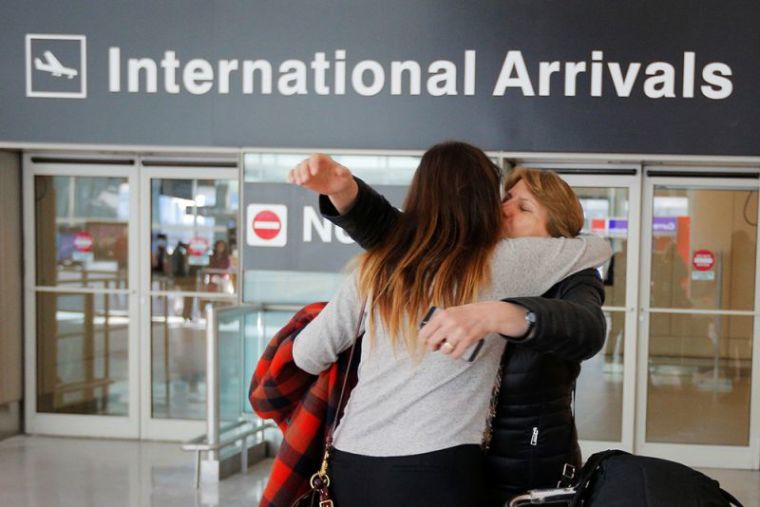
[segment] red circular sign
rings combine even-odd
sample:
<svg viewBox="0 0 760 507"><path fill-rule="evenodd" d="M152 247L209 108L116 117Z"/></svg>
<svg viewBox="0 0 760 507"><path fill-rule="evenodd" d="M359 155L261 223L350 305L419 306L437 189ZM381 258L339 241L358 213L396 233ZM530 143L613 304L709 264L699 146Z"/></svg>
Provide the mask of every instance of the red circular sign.
<svg viewBox="0 0 760 507"><path fill-rule="evenodd" d="M91 252L94 243L92 235L86 231L80 231L75 235L74 242L74 247L77 251L82 252Z"/></svg>
<svg viewBox="0 0 760 507"><path fill-rule="evenodd" d="M709 250L703 250L705 249L695 251L692 258L692 263L695 270L700 271L709 271L714 268L715 262L715 255Z"/></svg>
<svg viewBox="0 0 760 507"><path fill-rule="evenodd" d="M277 214L268 210L263 210L255 215L252 222L253 231L260 239L269 240L274 238L279 234L282 227L281 221Z"/></svg>
<svg viewBox="0 0 760 507"><path fill-rule="evenodd" d="M205 254L208 249L209 243L204 237L200 237L196 236L191 239L188 245L188 254L192 256L201 256Z"/></svg>

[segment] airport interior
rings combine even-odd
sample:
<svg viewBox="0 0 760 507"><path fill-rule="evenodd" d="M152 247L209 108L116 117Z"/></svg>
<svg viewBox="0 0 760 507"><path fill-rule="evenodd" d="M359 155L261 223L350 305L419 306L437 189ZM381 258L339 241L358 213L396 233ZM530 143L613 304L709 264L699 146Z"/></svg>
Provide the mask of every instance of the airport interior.
<svg viewBox="0 0 760 507"><path fill-rule="evenodd" d="M329 300L346 277L346 264L362 250L342 231L321 216L316 195L286 182L288 171L314 152L327 153L400 207L425 148L444 139L462 139L481 147L506 175L516 166L555 171L574 189L584 211L583 233L607 239L613 258L596 269L604 283L606 334L602 351L582 363L573 411L583 456L610 448L684 463L716 479L745 505L760 505L760 296L758 242L760 155L757 140L760 72L747 47L757 47L760 7L741 4L728 14L713 1L697 14L683 0L661 8L653 2L615 7L602 1L543 2L409 3L384 8L365 2L315 6L301 0L277 7L258 0L247 5L173 0L158 8L140 0L131 7L83 2L68 12L46 2L11 0L0 28L3 67L0 90L0 495L0 506L239 506L259 504L282 435L273 423L255 415L248 400L250 379L269 340L304 304Z"/></svg>

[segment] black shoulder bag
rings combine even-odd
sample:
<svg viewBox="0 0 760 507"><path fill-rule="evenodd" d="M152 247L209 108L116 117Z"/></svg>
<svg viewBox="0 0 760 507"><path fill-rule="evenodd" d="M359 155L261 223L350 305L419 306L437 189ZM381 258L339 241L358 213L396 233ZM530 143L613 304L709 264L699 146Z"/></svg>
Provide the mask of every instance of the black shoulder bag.
<svg viewBox="0 0 760 507"><path fill-rule="evenodd" d="M742 507L741 503L729 493L721 488L717 481L683 464L662 459L633 455L621 450L607 450L590 456L576 477L566 477L570 481L562 482L557 489L532 490L515 498L509 503L509 507L516 507L539 504L562 505L573 507L617 506L622 507Z"/></svg>

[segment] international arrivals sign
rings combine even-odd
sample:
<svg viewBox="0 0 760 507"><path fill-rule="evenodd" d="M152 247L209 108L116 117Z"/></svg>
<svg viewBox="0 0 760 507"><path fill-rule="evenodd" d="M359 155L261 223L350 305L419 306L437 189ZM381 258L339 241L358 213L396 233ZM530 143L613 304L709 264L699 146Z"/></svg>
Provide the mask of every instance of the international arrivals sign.
<svg viewBox="0 0 760 507"><path fill-rule="evenodd" d="M491 150L760 156L758 101L760 74L756 51L760 44L760 3L701 1L698 10L687 0L624 2L602 0L534 1L370 1L212 2L197 0L136 1L127 3L84 1L67 6L36 0L6 0L3 5L0 99L0 147L34 143L156 146L423 149L444 139L464 139Z"/></svg>
<svg viewBox="0 0 760 507"><path fill-rule="evenodd" d="M379 60L367 59L348 64L346 50L337 48L329 58L325 52L316 52L309 61L293 58L277 63L264 58L254 59L225 58L214 62L201 58L194 58L184 62L178 59L176 51L166 50L160 61L144 57L123 58L121 48L112 46L109 50L109 70L108 89L109 93L188 94L197 95L222 94L301 96L306 95L324 96L353 94L368 97L382 94L392 97L415 96L475 96L476 92L477 50L465 50L460 61L438 59L431 62L421 62L413 59L393 60L384 65ZM509 50L506 54L490 94L496 96L515 94L525 97L558 95L568 97L584 94L596 98L606 94L628 99L637 87L649 99L684 97L693 98L697 94L712 100L727 99L733 91L733 69L724 62L703 63L700 69L696 68L696 52L686 51L678 65L663 61L644 64L640 62L604 62L603 50L592 51L589 59L580 61L550 61L530 62L531 71L521 50ZM588 75L590 87L579 86L579 82ZM602 87L606 77L612 84L607 91Z"/></svg>

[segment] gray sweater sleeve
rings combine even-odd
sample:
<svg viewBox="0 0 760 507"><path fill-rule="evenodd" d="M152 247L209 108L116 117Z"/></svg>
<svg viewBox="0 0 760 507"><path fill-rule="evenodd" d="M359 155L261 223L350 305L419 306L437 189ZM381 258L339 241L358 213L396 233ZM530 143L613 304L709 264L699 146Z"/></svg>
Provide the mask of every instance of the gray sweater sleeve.
<svg viewBox="0 0 760 507"><path fill-rule="evenodd" d="M546 292L555 284L569 275L587 268L601 266L611 255L611 248L605 239L595 236L580 236L576 238L546 238L528 237L502 240L497 247L493 260L493 282L496 292L507 294L499 297L530 296L538 296Z"/></svg>
<svg viewBox="0 0 760 507"><path fill-rule="evenodd" d="M293 358L296 365L301 369L311 374L317 375L329 367L332 363L336 361L339 354L351 346L355 338L356 327L363 311L357 285L357 271L354 271L344 282L334 296L322 311L299 334L296 338L293 347Z"/></svg>
<svg viewBox="0 0 760 507"><path fill-rule="evenodd" d="M557 282L572 273L601 264L612 254L607 242L601 238L589 236L578 238L523 238L500 241L491 259L493 272L492 284L498 298L542 294ZM298 367L311 374L319 374L335 362L339 354L350 347L355 338L354 334L363 309L358 292L356 271L354 271L319 315L303 329L296 339L293 348L293 358Z"/></svg>

